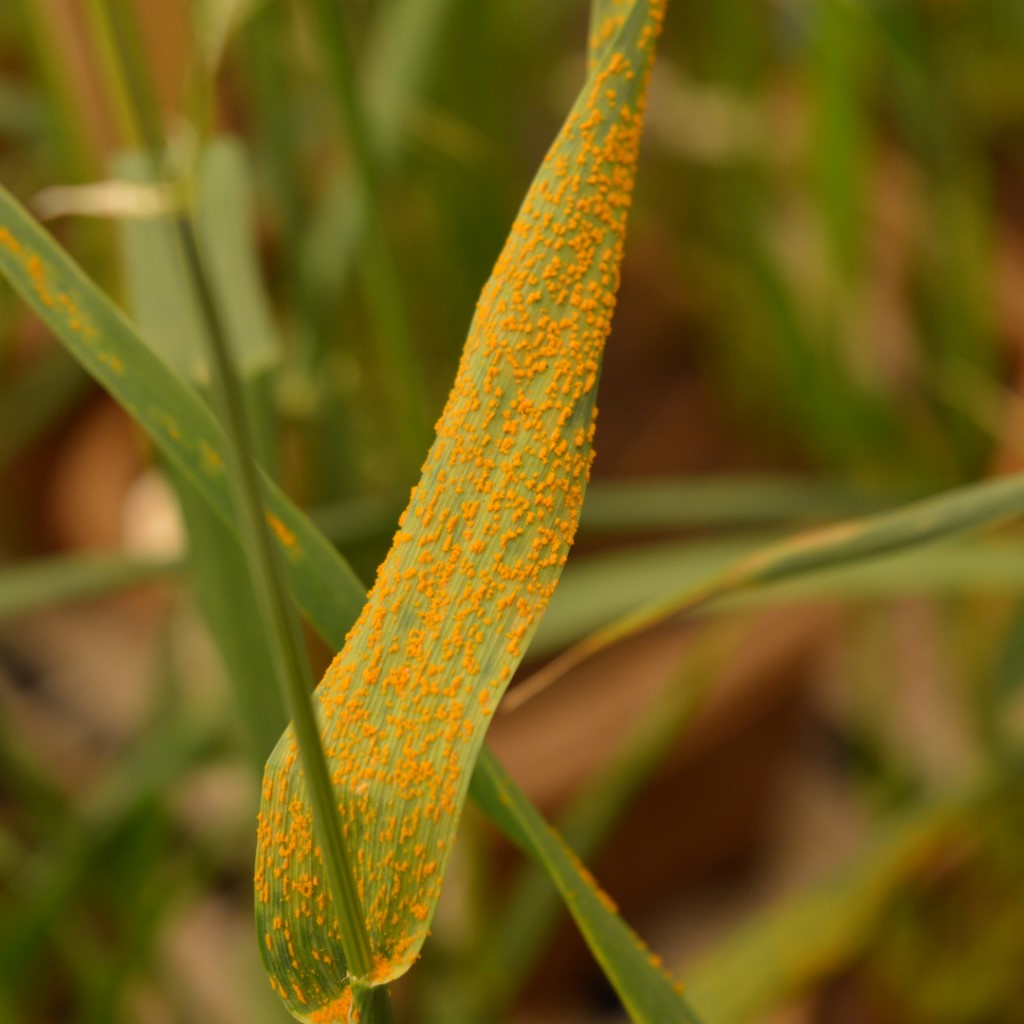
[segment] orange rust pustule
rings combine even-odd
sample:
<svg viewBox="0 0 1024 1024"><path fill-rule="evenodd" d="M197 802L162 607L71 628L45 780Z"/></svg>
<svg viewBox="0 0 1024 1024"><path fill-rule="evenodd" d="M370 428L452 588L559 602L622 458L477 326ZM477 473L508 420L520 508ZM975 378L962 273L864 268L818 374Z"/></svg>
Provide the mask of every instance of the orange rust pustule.
<svg viewBox="0 0 1024 1024"><path fill-rule="evenodd" d="M309 1017L310 1024L348 1024L352 1007L352 997L351 990L347 990L343 995L311 1013Z"/></svg>
<svg viewBox="0 0 1024 1024"><path fill-rule="evenodd" d="M638 0L643 6L617 37L621 6L599 38L618 39L620 48L602 56L524 201L476 310L451 394L437 426L437 437L361 615L316 692L317 710L375 959L373 983L394 979L415 958L427 932L475 757L490 717L550 598L576 530L592 457L595 392L604 342L610 330L642 126L646 77L666 0ZM339 977L324 967L325 959L343 962L341 940L326 887L293 734L287 731L266 768L258 841L256 895L271 973L299 985L312 1006L328 1004L339 992ZM314 962L298 956L298 935ZM294 1013L309 1021L308 1009L290 1003Z"/></svg>
<svg viewBox="0 0 1024 1024"><path fill-rule="evenodd" d="M96 341L96 332L74 297L55 288L51 280L51 273L41 257L21 243L7 228L0 228L0 246L7 250L23 267L41 304L48 309L59 311L71 329L82 336L91 344ZM121 358L112 353L101 352L98 356L100 362L119 376L125 372Z"/></svg>
<svg viewBox="0 0 1024 1024"><path fill-rule="evenodd" d="M278 517L272 513L268 512L266 518L268 523L283 546L287 549L294 549L297 545L297 539L293 531Z"/></svg>

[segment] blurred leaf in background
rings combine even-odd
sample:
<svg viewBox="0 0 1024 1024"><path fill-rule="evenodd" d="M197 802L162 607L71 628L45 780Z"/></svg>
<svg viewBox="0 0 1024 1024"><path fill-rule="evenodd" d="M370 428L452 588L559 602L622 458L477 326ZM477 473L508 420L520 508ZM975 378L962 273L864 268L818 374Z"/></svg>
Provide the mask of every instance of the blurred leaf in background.
<svg viewBox="0 0 1024 1024"><path fill-rule="evenodd" d="M1020 361L1024 343L1024 9L1005 0L800 0L702 5L674 0L660 44L619 304L600 383L595 476L564 582L526 658L525 676L594 630L808 528L894 509L1024 467ZM1014 1024L1020 1003L1019 770L1022 739L1020 524L1002 529L753 590L691 619L628 637L496 720L488 734L497 758L476 795L500 814L498 761L566 836L681 978L707 1020ZM373 154L375 212L366 206L332 38L311 3L173 3L128 5L175 173L206 207L212 269L229 298L262 463L278 485L272 513L307 546L287 567L326 643L309 638L321 669L385 554L426 448L426 430L441 408L476 301L531 177L584 75L589 4L522 0L380 0L332 5L357 55L350 68ZM0 288L0 1020L281 1022L279 1000L262 978L250 899L257 765L280 728L281 707L260 698L267 666L232 533L84 374L10 288ZM21 0L0 5L0 179L154 342L179 350L196 331L153 219L95 218L66 200L115 179L115 154L132 148L96 4ZM570 893L579 877L567 852L547 846L547 871L525 866L474 810L465 817L424 957L394 991L397 1019L428 1023L615 1019L622 1006L560 917L550 877ZM179 414L193 393L162 387L144 398ZM311 509L355 572L292 509ZM217 429L203 414L188 423L216 453ZM199 442L185 453L195 479L209 483Z"/></svg>

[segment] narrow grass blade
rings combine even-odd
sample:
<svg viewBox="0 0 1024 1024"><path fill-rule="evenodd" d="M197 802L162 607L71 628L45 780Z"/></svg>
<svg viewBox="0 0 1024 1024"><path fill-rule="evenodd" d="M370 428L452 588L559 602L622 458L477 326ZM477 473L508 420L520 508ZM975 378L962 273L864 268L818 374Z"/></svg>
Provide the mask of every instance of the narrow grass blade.
<svg viewBox="0 0 1024 1024"><path fill-rule="evenodd" d="M487 772L477 772L473 781L474 798L516 843L541 863L561 893L570 912L633 1020L647 1024L693 1024L699 1020L682 996L682 991L661 968L659 959L650 952L617 914L602 912L614 907L606 894L601 891L573 852L515 787L488 749L480 755L480 766L487 765Z"/></svg>
<svg viewBox="0 0 1024 1024"><path fill-rule="evenodd" d="M0 621L59 603L92 598L132 588L161 579L180 572L180 559L138 558L114 553L114 555L85 555L41 560L22 566L7 567L0 574Z"/></svg>
<svg viewBox="0 0 1024 1024"><path fill-rule="evenodd" d="M1024 590L1024 547L1012 537L951 542L936 549L920 547L858 562L847 563L772 583L726 593L701 610L710 615L789 604L829 601L843 603L882 599L899 595L939 596L970 593L1019 594ZM669 599L684 587L697 587L741 558L751 556L771 541L759 534L721 541L669 542L596 554L575 561L567 567L550 607L530 647L530 658L550 657L629 614L639 606ZM516 697L519 687L508 696L505 706Z"/></svg>
<svg viewBox="0 0 1024 1024"><path fill-rule="evenodd" d="M311 844L315 843L323 873L323 893L331 899L337 938L345 954L338 950L337 972L342 972L346 957L351 973L367 979L373 968L362 895L357 890L349 845L345 842L318 722L309 693L312 680L299 622L287 592L278 550L274 547L272 526L268 525L262 478L255 460L242 383L233 364L225 323L204 266L192 221L182 217L177 225L194 292L204 312L212 383L224 416L228 457L227 472L239 519L249 579L267 638L274 672L292 716L293 751L309 802L305 825ZM367 1024L388 1024L390 1006L386 989L375 999L366 998L366 986L350 987L352 1015L359 1018L361 1009L372 1009Z"/></svg>
<svg viewBox="0 0 1024 1024"><path fill-rule="evenodd" d="M190 479L173 465L167 467L184 516L189 536L189 562L196 596L226 666L258 771L287 721L266 630L253 597L250 571L237 537L206 502ZM249 223L251 187L242 148L233 140L215 139L204 150L198 172L198 229L213 289L235 357L248 381L275 357L277 346L274 330L255 264L254 238ZM144 326L147 339L185 373L205 374L205 344L210 328L202 315L173 221L165 217L143 221L126 220L119 223L123 271L133 319ZM129 153L119 162L132 180L151 182L151 158ZM179 346L184 339L192 345L185 351Z"/></svg>
<svg viewBox="0 0 1024 1024"><path fill-rule="evenodd" d="M280 345L255 258L256 246L251 217L252 182L243 150L236 140L218 137L207 146L200 159L197 176L197 229L204 261L224 312L233 356L245 377L270 367L280 355ZM193 379L206 380L204 337L207 329L188 283L188 277L172 222L166 218L127 218L119 222L125 280L134 317L147 341L179 372ZM130 182L148 184L153 181L152 160L141 153L126 153L117 160L117 172Z"/></svg>
<svg viewBox="0 0 1024 1024"><path fill-rule="evenodd" d="M878 509L880 500L827 481L812 481L782 476L727 476L710 478L682 476L629 480L603 479L588 484L579 526L580 537L677 531L696 528L768 527L778 524L828 520L843 515L860 514ZM320 528L343 550L359 543L392 536L406 496L395 494L344 499L312 508L311 516ZM539 631L546 633L547 615Z"/></svg>
<svg viewBox="0 0 1024 1024"><path fill-rule="evenodd" d="M554 589L579 518L590 461L596 379L614 302L641 127L645 85L664 1L643 0L632 5L603 62L593 71L529 191L489 283L485 286L435 443L363 613L316 692L328 759L366 913L375 962L372 974L355 982L382 984L403 974L418 955L431 921L475 761L488 722ZM309 802L290 730L267 763L256 875L258 923L270 975L296 1017L341 1016L349 1001L349 980L332 968L343 955L310 826Z"/></svg>
<svg viewBox="0 0 1024 1024"><path fill-rule="evenodd" d="M124 283L128 309L143 338L173 369L187 379L203 381L206 377L203 339L206 328L194 297L187 285L186 271L171 220L165 217L127 218L118 221L121 261L121 277ZM119 155L113 163L116 176L134 184L152 184L155 179L152 159L144 153L133 151Z"/></svg>
<svg viewBox="0 0 1024 1024"><path fill-rule="evenodd" d="M280 357L281 345L257 261L258 247L253 218L253 186L252 175L243 146L238 140L226 136L212 139L203 151L198 169L196 221L201 249L212 284L222 306L232 353L240 372L245 376L269 369Z"/></svg>
<svg viewBox="0 0 1024 1024"><path fill-rule="evenodd" d="M590 534L684 529L695 527L730 527L806 521L874 511L879 503L833 484L782 476L756 476L752 475L614 480L596 481L588 490L579 529Z"/></svg>
<svg viewBox="0 0 1024 1024"><path fill-rule="evenodd" d="M331 0L305 0L315 24L317 38L322 48L344 122L357 190L356 199L365 211L367 234L360 267L365 279L367 301L380 347L388 363L387 387L392 394L406 455L418 465L429 439L429 419L423 394L421 369L394 256L385 226L378 156L355 74L347 13Z"/></svg>
<svg viewBox="0 0 1024 1024"><path fill-rule="evenodd" d="M363 92L366 97L367 119L378 167L384 175L399 161L403 129L409 118L435 47L435 42L453 0L399 0L383 11L369 41ZM366 226L366 209L358 201L358 188L350 174L337 178L329 188L312 219L304 247L302 269L319 301L340 294L349 280Z"/></svg>
<svg viewBox="0 0 1024 1024"><path fill-rule="evenodd" d="M566 845L585 863L591 863L633 798L677 743L705 699L725 653L735 649L736 629L731 623L700 636L661 694L645 709L641 721L618 748L609 754L607 762L557 822ZM560 896L564 894L570 909L577 900L569 895L579 887L580 879L569 876L558 881L558 872L546 860L529 865L509 889L479 957L478 984L483 1020L505 1019L510 1003L544 955L552 933L559 920ZM536 819L536 811L524 807L518 817ZM550 853L557 857L561 850L556 842ZM606 928L602 923L592 922L587 928ZM474 780L473 795L483 787ZM518 798L506 794L515 807Z"/></svg>
<svg viewBox="0 0 1024 1024"><path fill-rule="evenodd" d="M1024 547L1013 535L1004 538L944 544L936 548L910 549L860 563L851 562L804 576L796 576L753 589L735 591L722 597L708 611L725 613L732 611L814 601L868 601L900 596L936 597L978 594L1014 596L1024 591Z"/></svg>
<svg viewBox="0 0 1024 1024"><path fill-rule="evenodd" d="M567 567L548 611L530 645L530 659L552 658L594 633L628 615L637 608L667 599L684 588L698 586L733 562L758 550L777 539L777 534L757 532L724 539L674 540L632 546L575 557ZM527 680L508 694L502 708L516 701Z"/></svg>
<svg viewBox="0 0 1024 1024"><path fill-rule="evenodd" d="M866 222L865 207L870 190L867 179L871 160L871 134L861 86L868 52L865 19L859 8L849 4L827 0L816 8L812 20L812 69L817 104L812 151L816 165L814 176L823 223L827 230L837 280L848 284L858 281L862 268Z"/></svg>
<svg viewBox="0 0 1024 1024"><path fill-rule="evenodd" d="M251 578L237 538L204 500L191 481L172 468L171 473L189 537L189 560L196 597L231 680L238 708L243 719L256 772L260 770L287 721L284 705L272 668L266 633L252 598L250 585L240 585Z"/></svg>
<svg viewBox="0 0 1024 1024"><path fill-rule="evenodd" d="M517 704L550 684L571 667L625 637L644 630L734 592L751 587L807 575L842 565L881 556L1024 516L1024 476L1011 476L967 486L889 512L812 531L777 543L738 560L698 582L688 583L668 596L620 618L592 634L559 657L516 690Z"/></svg>

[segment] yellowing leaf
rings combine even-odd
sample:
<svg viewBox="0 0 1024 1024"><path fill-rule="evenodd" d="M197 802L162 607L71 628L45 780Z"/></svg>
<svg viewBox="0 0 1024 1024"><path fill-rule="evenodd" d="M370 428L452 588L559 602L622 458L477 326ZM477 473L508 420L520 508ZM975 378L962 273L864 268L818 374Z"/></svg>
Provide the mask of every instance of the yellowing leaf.
<svg viewBox="0 0 1024 1024"><path fill-rule="evenodd" d="M316 692L316 704L346 844L351 854L374 957L374 970L361 984L383 984L409 969L426 938L469 782L488 722L551 597L578 523L592 452L594 398L603 345L610 328L642 124L646 81L666 0L634 0L596 29L605 39L584 88L532 185L477 308L453 388L418 484L359 620ZM257 919L264 955L275 986L298 1019L323 1022L346 1019L351 998L345 956L326 883L292 730L279 741L265 772L256 872Z"/></svg>

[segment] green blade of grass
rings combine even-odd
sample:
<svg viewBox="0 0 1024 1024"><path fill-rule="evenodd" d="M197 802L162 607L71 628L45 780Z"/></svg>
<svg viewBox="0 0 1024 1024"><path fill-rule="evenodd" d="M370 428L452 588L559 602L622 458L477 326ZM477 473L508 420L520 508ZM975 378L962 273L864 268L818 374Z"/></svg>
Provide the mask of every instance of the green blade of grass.
<svg viewBox="0 0 1024 1024"><path fill-rule="evenodd" d="M203 338L206 328L194 296L187 286L187 274L172 224L168 218L126 218L118 222L121 268L128 308L144 339L171 367L188 380L206 380ZM156 177L152 157L136 149L116 156L113 167L117 177L136 184L152 184Z"/></svg>
<svg viewBox="0 0 1024 1024"><path fill-rule="evenodd" d="M574 852L514 785L489 749L484 749L477 764L486 769L473 775L473 798L506 833L545 869L565 901L566 906L632 1019L647 1024L698 1024L699 1019L682 996L682 987L675 984L661 968L659 959L651 953L618 915L608 896L602 892Z"/></svg>
<svg viewBox="0 0 1024 1024"><path fill-rule="evenodd" d="M734 649L736 630L730 623L723 628L700 636L663 691L651 702L636 725L558 821L558 830L567 846L585 863L591 863L628 805L675 745L705 700L725 651ZM531 865L510 885L499 916L487 934L480 954L477 984L483 1020L505 1019L511 1002L545 954L546 946L558 921L559 897L563 895L569 908L580 904L574 890L580 885L577 877L561 875L556 861L561 862L562 846L553 840L546 860ZM495 788L486 789L475 779L472 793L481 800L493 800ZM517 812L517 820L537 814L530 807ZM585 921L579 924L584 929L592 926Z"/></svg>
<svg viewBox="0 0 1024 1024"><path fill-rule="evenodd" d="M547 665L516 691L516 703L522 702L589 657L621 639L688 612L727 595L756 586L804 576L842 565L869 559L1020 517L1024 512L1024 474L964 486L896 510L817 529L771 545L735 561L696 582L688 582L673 593L632 612L599 629Z"/></svg>
<svg viewBox="0 0 1024 1024"><path fill-rule="evenodd" d="M281 348L255 258L257 252L251 218L251 177L240 143L227 137L211 140L200 157L197 178L197 230L205 265L209 267L211 282L225 311L225 325L234 359L246 377L272 366ZM123 270L132 311L145 337L179 373L202 381L207 378L203 341L207 328L188 283L188 276L171 221L164 219L127 218L119 221ZM121 155L116 164L119 174L133 183L153 183L153 169L151 157L134 152Z"/></svg>
<svg viewBox="0 0 1024 1024"><path fill-rule="evenodd" d="M981 539L966 543L944 544L941 548L913 549L892 553L880 558L848 563L803 576L796 576L750 590L739 590L723 596L709 611L723 612L813 601L864 601L896 596L935 596L971 594L1016 595L1024 589L1024 547L1013 536L1002 539Z"/></svg>
<svg viewBox="0 0 1024 1024"><path fill-rule="evenodd" d="M1024 548L1011 537L944 544L941 549L921 548L894 552L881 557L835 566L755 588L726 593L702 610L709 615L788 604L826 601L847 603L904 595L930 596L966 593L1019 594L1024 588ZM684 586L695 587L741 558L750 556L771 541L760 535L745 535L738 539L663 543L598 554L574 561L567 567L551 605L530 647L530 658L552 656L634 611L638 606L669 598Z"/></svg>
<svg viewBox="0 0 1024 1024"><path fill-rule="evenodd" d="M593 71L531 187L479 304L438 434L363 613L316 692L332 776L367 915L375 962L370 982L379 985L403 974L419 954L434 912L470 777L490 717L554 589L578 521L590 461L596 379L613 306L642 120L644 91L663 1L632 4L605 60ZM332 966L343 952L321 881L322 867L310 833L308 798L289 730L267 764L256 873L258 926L269 971L293 1013L305 1020L316 1010L328 1018L346 1013L350 989ZM665 998L680 1003L670 983Z"/></svg>
<svg viewBox="0 0 1024 1024"><path fill-rule="evenodd" d="M301 271L300 254L307 216L306 182L302 157L301 134L295 114L300 102L295 95L295 83L288 71L287 30L290 24L290 11L282 4L263 4L251 17L242 35L247 91L253 124L248 138L266 186L264 210L282 266L297 267L297 272L284 276L282 300L295 321L295 338L288 352L305 362L310 362L310 352L319 342L321 332L309 287Z"/></svg>
<svg viewBox="0 0 1024 1024"><path fill-rule="evenodd" d="M386 383L395 404L405 455L418 465L430 435L430 420L423 394L422 376L410 321L407 315L397 267L385 225L380 184L379 161L354 69L347 12L331 0L306 0L325 58L345 125L357 190L356 200L364 211L366 222L366 245L359 266L365 277L367 300L381 349L386 358L389 372Z"/></svg>
<svg viewBox="0 0 1024 1024"><path fill-rule="evenodd" d="M258 772L287 721L273 669L274 663L250 583L249 569L237 538L209 506L189 478L170 465L169 469L189 535L189 562L197 600L228 670ZM250 410L257 408L251 381L278 352L275 332L254 259L255 241L249 222L250 180L242 148L233 140L215 139L205 148L198 167L197 228L207 262L210 279L239 370L246 379ZM123 220L118 223L124 277L131 313L152 345L183 372L205 376L204 340L208 331L194 293L173 224L164 218L145 221ZM121 170L133 181L151 182L152 160L133 152L120 159ZM184 350L181 340L189 340L192 346Z"/></svg>
<svg viewBox="0 0 1024 1024"><path fill-rule="evenodd" d="M286 590L279 552L273 545L271 526L267 523L263 483L253 453L243 391L232 362L225 325L206 277L192 223L183 219L179 223L182 246L192 272L191 280L203 308L207 325L212 379L224 413L228 443L228 472L242 531L243 549L261 619L268 634L268 649L273 658L274 671L291 713L291 753L309 803L304 817L305 835L317 853L322 872L320 893L330 898L334 919L339 974L347 961L350 975L356 975L349 988L351 1012L358 1017L363 1009L369 1010L368 1024L384 1024L392 1018L386 989L376 998L366 998L366 985L356 981L369 978L373 964L363 893L358 890L350 844L343 833L320 729L309 694L310 671L298 621Z"/></svg>
<svg viewBox="0 0 1024 1024"><path fill-rule="evenodd" d="M251 586L239 584L249 579L249 571L237 538L209 506L191 482L171 467L170 473L181 507L189 538L189 562L196 598L223 660L236 698L236 704L243 719L256 773L260 771L287 720L284 704L273 671L265 630L251 595Z"/></svg>
<svg viewBox="0 0 1024 1024"><path fill-rule="evenodd" d="M92 598L146 584L179 573L180 559L134 557L120 554L103 554L55 558L36 561L26 565L6 568L0 573L0 621L11 618L58 603Z"/></svg>
<svg viewBox="0 0 1024 1024"><path fill-rule="evenodd" d="M366 97L367 120L377 164L383 176L397 163L400 152L403 128L408 121L444 19L453 0L401 0L383 11L369 41L363 92ZM324 197L311 221L304 247L302 271L320 302L339 294L348 282L366 226L366 209L358 201L358 189L350 174L337 178Z"/></svg>
<svg viewBox="0 0 1024 1024"><path fill-rule="evenodd" d="M706 477L660 478L596 481L588 488L580 528L590 534L666 530L711 526L722 527L805 521L873 511L879 504L834 484L783 476L716 476Z"/></svg>
<svg viewBox="0 0 1024 1024"><path fill-rule="evenodd" d="M758 550L775 539L777 534L757 532L723 539L677 540L631 546L574 558L567 567L550 607L531 644L530 658L553 657L638 608L668 597L685 587L696 586L734 561ZM523 683L509 694L503 707L516 700Z"/></svg>
<svg viewBox="0 0 1024 1024"><path fill-rule="evenodd" d="M816 166L814 176L823 222L827 230L837 282L856 282L861 272L866 221L862 206L869 191L866 180L870 159L870 135L861 85L868 48L863 16L858 8L849 4L827 0L816 8L811 25L814 92L818 105L812 151Z"/></svg>
<svg viewBox="0 0 1024 1024"><path fill-rule="evenodd" d="M879 499L844 488L836 483L783 476L669 477L595 480L588 484L579 527L580 536L666 532L698 528L755 527L829 519L876 510L881 503ZM406 499L403 494L352 497L312 508L311 515L319 527L343 550L352 545L391 536Z"/></svg>
<svg viewBox="0 0 1024 1024"><path fill-rule="evenodd" d="M202 253L214 288L224 309L225 324L233 356L240 371L245 377L269 369L280 358L281 346L257 259L259 250L254 225L253 176L242 144L236 139L223 136L212 139L203 151L198 170L196 205L197 230Z"/></svg>

